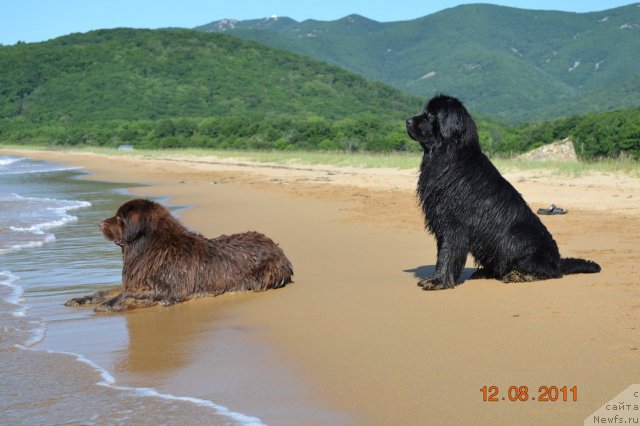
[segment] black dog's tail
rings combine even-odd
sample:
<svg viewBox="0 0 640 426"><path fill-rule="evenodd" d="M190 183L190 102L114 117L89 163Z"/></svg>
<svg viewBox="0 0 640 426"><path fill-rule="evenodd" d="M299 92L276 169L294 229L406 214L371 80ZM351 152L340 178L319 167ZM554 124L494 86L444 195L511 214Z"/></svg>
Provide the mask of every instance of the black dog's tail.
<svg viewBox="0 0 640 426"><path fill-rule="evenodd" d="M560 269L563 274L590 273L597 273L601 271L600 266L596 263L592 261L578 258L561 258L560 261Z"/></svg>

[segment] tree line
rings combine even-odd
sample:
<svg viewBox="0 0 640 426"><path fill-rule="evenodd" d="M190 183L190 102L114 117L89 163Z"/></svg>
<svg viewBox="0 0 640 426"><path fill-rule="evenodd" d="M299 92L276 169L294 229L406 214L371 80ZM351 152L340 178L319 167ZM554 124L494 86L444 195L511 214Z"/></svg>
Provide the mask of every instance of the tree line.
<svg viewBox="0 0 640 426"><path fill-rule="evenodd" d="M74 146L82 145L116 147L124 143L140 148L174 148L193 147L218 149L275 150L360 151L383 152L419 152L420 146L408 138L403 120L381 118L373 113L337 119L329 119L314 115L299 116L221 116L202 118L185 117L165 118L157 120L114 120L85 123L59 121L44 123L35 123L24 120L0 120L0 139L13 144L65 145ZM586 160L624 155L640 160L640 108L573 117L509 127L483 118L477 119L481 146L488 155L509 156L525 152L551 142L567 138L572 140L579 158Z"/></svg>

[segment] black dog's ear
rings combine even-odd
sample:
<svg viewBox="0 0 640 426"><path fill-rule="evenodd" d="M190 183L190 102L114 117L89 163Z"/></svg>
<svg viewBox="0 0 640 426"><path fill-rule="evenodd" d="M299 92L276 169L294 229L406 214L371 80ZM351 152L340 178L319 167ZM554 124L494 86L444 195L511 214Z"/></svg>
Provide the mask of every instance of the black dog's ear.
<svg viewBox="0 0 640 426"><path fill-rule="evenodd" d="M444 104L439 107L437 114L438 128L440 134L443 139L456 144L480 149L479 141L476 126L474 121L461 102L454 98L446 97Z"/></svg>
<svg viewBox="0 0 640 426"><path fill-rule="evenodd" d="M440 110L437 115L439 131L442 137L447 140L460 141L465 133L466 115L461 111L456 111L457 108L450 105L448 105Z"/></svg>

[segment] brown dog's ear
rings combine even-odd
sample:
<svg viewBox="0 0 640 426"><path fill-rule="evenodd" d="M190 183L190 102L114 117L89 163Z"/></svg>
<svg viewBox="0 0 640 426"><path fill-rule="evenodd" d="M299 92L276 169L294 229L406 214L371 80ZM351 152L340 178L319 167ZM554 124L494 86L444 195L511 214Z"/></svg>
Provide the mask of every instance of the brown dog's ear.
<svg viewBox="0 0 640 426"><path fill-rule="evenodd" d="M131 244L136 240L152 232L152 226L150 220L150 210L153 204L152 202L145 200L132 200L132 201L125 203L119 210L117 214L122 219L123 225L123 239L126 243Z"/></svg>
<svg viewBox="0 0 640 426"><path fill-rule="evenodd" d="M137 239L143 236L147 232L146 227L144 220L138 212L130 212L128 216L123 218L123 238L125 242L131 244Z"/></svg>

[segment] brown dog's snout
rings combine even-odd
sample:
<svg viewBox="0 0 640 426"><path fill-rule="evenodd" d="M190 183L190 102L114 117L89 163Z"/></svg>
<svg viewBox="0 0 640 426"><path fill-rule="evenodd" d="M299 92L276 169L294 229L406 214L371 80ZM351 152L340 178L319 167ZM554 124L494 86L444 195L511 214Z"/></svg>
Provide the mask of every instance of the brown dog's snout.
<svg viewBox="0 0 640 426"><path fill-rule="evenodd" d="M109 225L108 220L103 220L99 223L99 228L104 237L110 240L113 240L112 230L111 230Z"/></svg>
<svg viewBox="0 0 640 426"><path fill-rule="evenodd" d="M99 223L99 227L104 237L108 240L113 241L117 245L123 247L122 235L120 231L119 233L116 226L114 230L114 218L104 220Z"/></svg>

